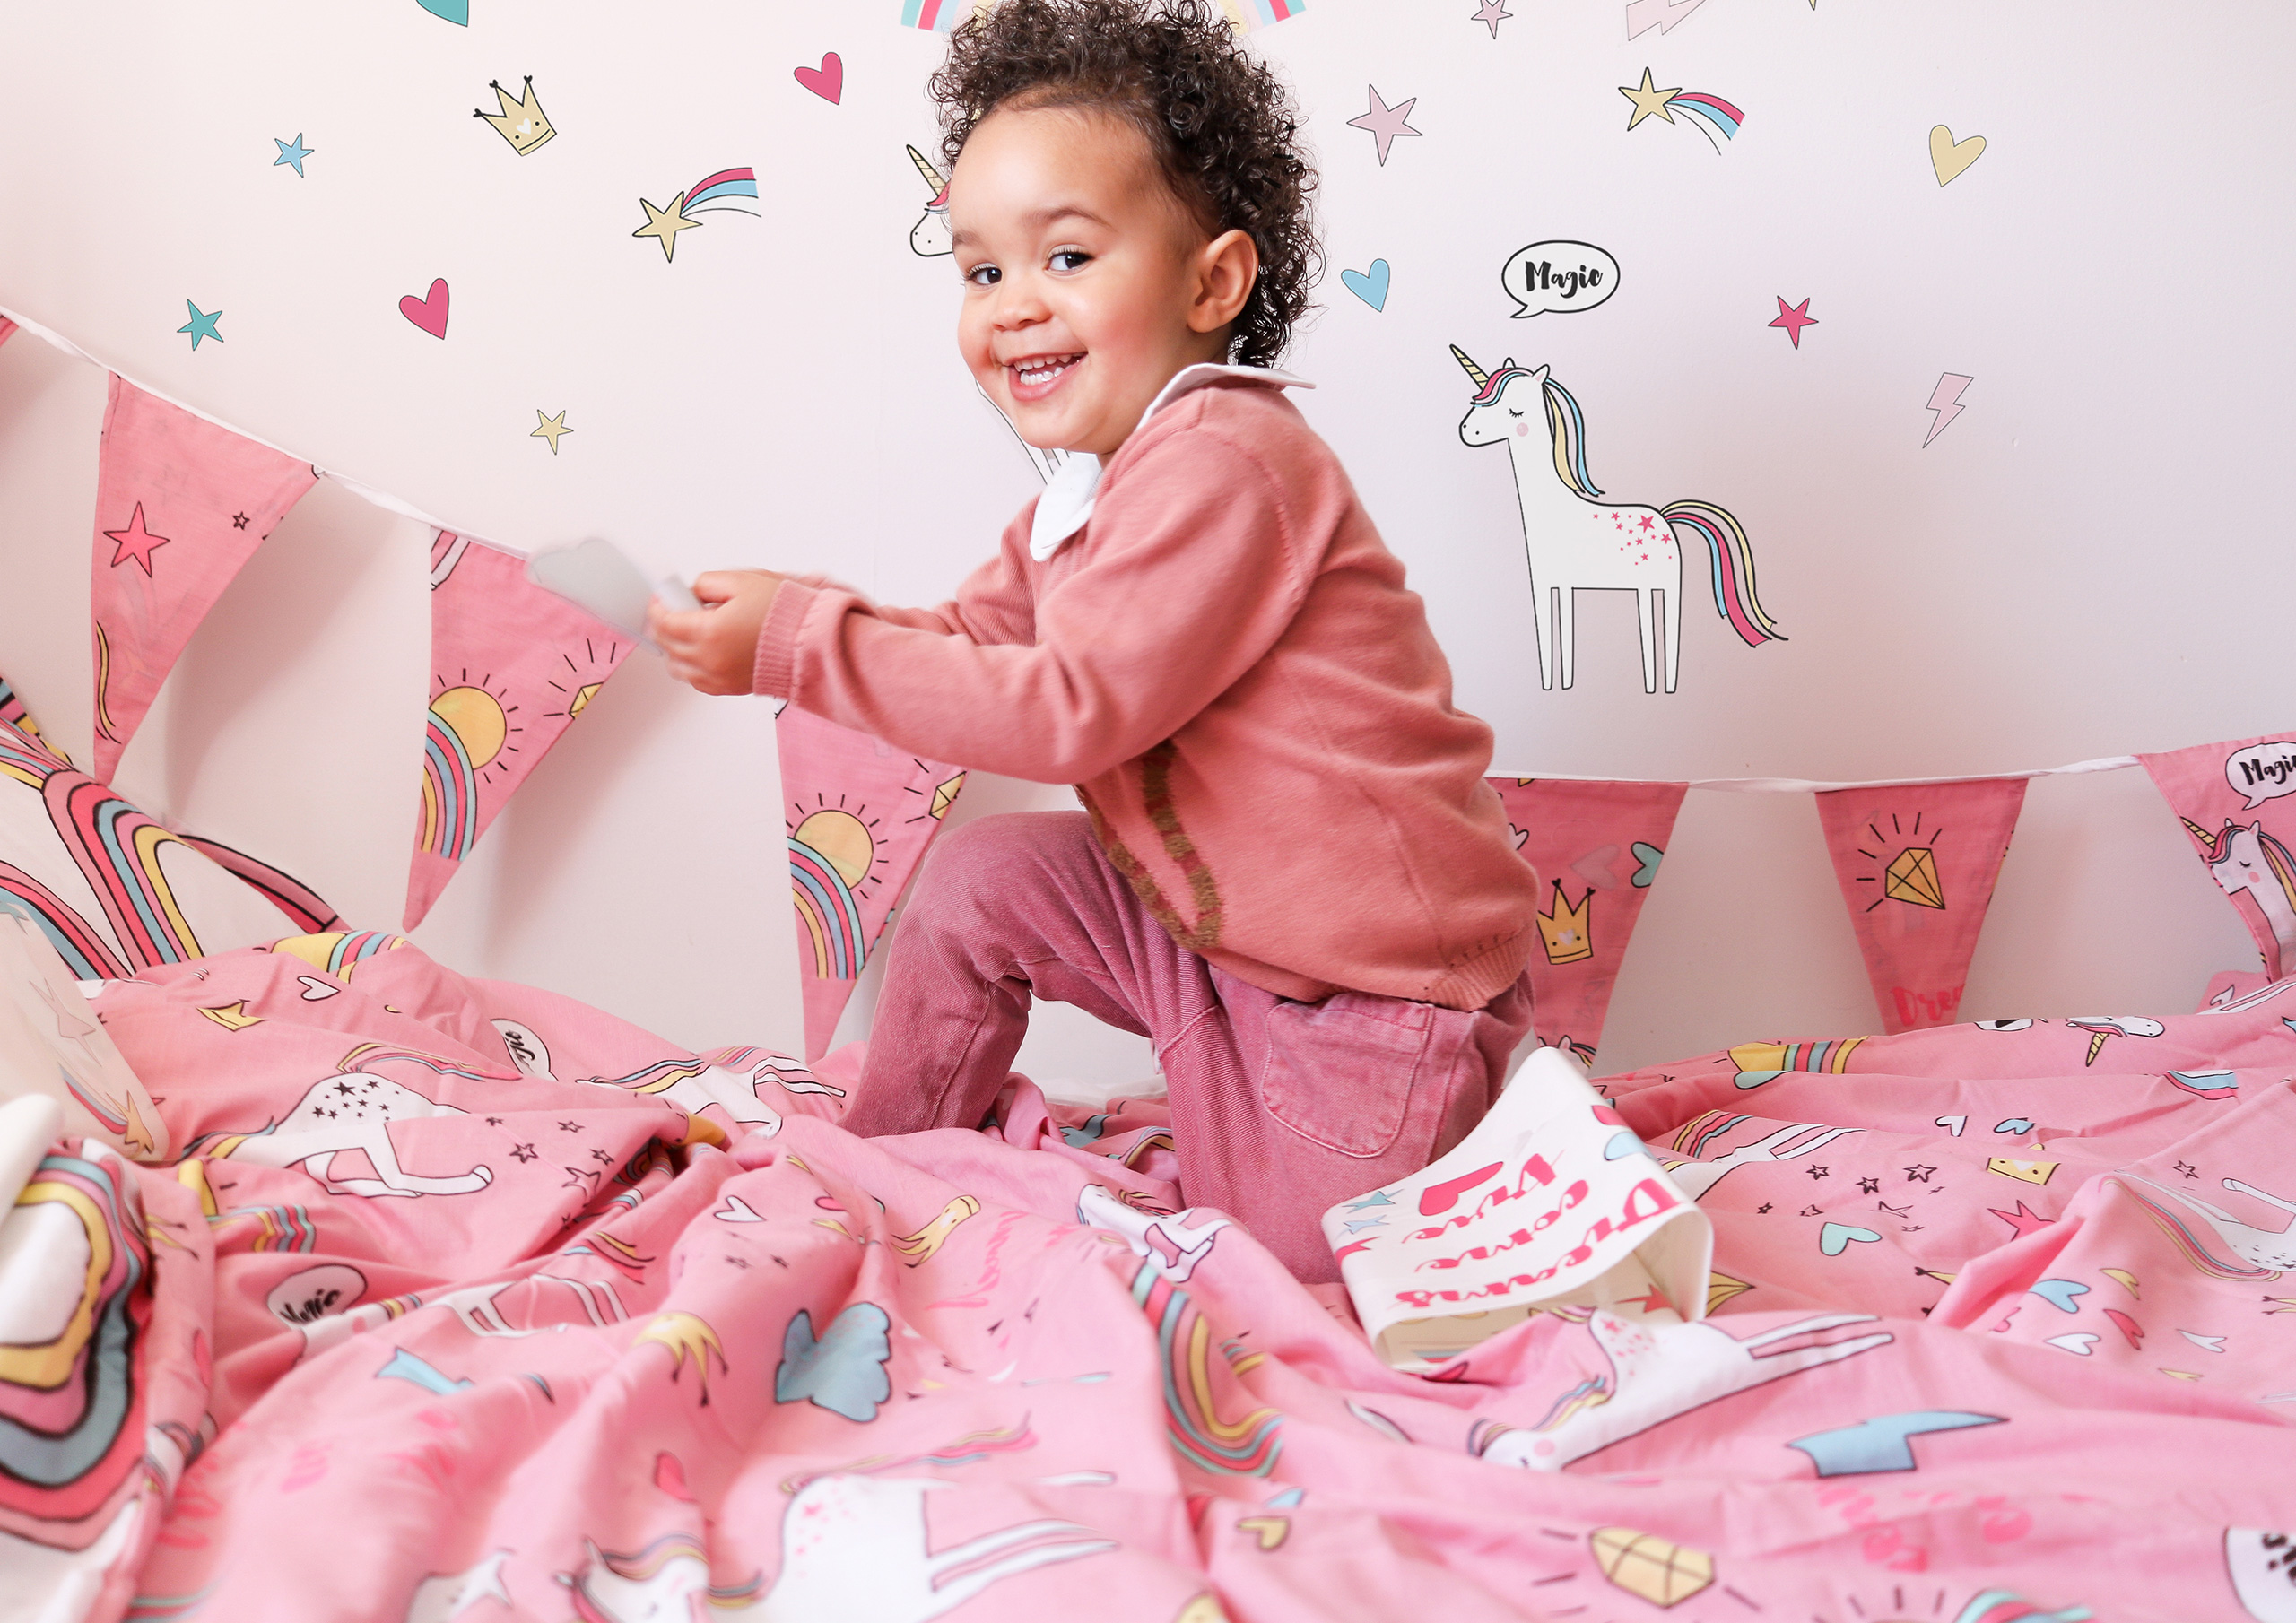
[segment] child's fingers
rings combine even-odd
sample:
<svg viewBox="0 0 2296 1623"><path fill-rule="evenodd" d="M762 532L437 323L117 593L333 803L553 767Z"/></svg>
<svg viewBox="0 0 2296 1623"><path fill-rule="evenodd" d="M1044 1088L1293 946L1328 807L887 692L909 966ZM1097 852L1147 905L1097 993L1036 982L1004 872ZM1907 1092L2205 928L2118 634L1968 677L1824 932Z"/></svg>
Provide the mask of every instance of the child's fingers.
<svg viewBox="0 0 2296 1623"><path fill-rule="evenodd" d="M721 603L733 598L764 572L753 570L712 570L700 575L691 585L696 598L706 603Z"/></svg>

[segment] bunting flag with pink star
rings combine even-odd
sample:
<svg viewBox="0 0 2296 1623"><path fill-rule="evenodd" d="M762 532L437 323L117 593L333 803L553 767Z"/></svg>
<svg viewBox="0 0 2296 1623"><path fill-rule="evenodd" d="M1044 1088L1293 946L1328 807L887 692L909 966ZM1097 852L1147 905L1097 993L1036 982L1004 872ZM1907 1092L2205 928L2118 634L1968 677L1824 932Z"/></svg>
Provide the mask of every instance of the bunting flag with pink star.
<svg viewBox="0 0 2296 1623"><path fill-rule="evenodd" d="M1970 960L2025 794L2027 780L2020 777L1953 783L1845 788L1815 795L1820 819L1886 1033L1952 1023L1959 1011Z"/></svg>
<svg viewBox="0 0 2296 1623"><path fill-rule="evenodd" d="M782 710L777 726L804 1001L806 1056L810 1062L826 1052L842 1011L896 902L962 788L965 774L954 766L920 759L864 733L790 707Z"/></svg>
<svg viewBox="0 0 2296 1623"><path fill-rule="evenodd" d="M92 566L91 625L94 651L96 775L107 780L197 626L262 541L317 479L316 469L146 393L115 375L111 378L100 447Z"/></svg>
<svg viewBox="0 0 2296 1623"><path fill-rule="evenodd" d="M633 646L626 636L527 579L522 560L450 532L438 531L431 548L431 699L428 708L417 821L403 929L419 925L487 827L534 768L597 695Z"/></svg>
<svg viewBox="0 0 2296 1623"><path fill-rule="evenodd" d="M1657 874L1687 783L1494 777L1488 780L1506 808L1515 846L1545 881L1538 917L1540 942L1529 958L1535 1029L1545 1046L1566 1047L1590 1062L1599 1041L1617 976L1646 897Z"/></svg>

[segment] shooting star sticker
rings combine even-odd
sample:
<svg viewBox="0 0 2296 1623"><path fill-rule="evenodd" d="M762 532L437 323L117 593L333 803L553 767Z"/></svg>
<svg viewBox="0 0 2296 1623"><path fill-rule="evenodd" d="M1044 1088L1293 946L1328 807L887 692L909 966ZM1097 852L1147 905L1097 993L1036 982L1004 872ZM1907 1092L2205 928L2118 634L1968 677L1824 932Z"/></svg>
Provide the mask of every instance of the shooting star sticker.
<svg viewBox="0 0 2296 1623"><path fill-rule="evenodd" d="M1656 26L1664 34L1685 20L1703 4L1705 0L1630 0L1625 8L1627 39L1631 40Z"/></svg>
<svg viewBox="0 0 2296 1623"><path fill-rule="evenodd" d="M1948 373L1942 375L1927 404L1927 408L1938 413L1931 429L1922 443L1926 448L1965 408L1958 403L1963 391L1974 382L1973 377Z"/></svg>
<svg viewBox="0 0 2296 1623"><path fill-rule="evenodd" d="M1876 1417L1850 1427L1813 1434L1785 1445L1805 1453L1811 1459L1820 1478L1873 1472L1911 1471L1918 1468L1909 1442L1912 1437L1933 1433L2005 1423L2005 1418L1967 1411L1918 1410Z"/></svg>

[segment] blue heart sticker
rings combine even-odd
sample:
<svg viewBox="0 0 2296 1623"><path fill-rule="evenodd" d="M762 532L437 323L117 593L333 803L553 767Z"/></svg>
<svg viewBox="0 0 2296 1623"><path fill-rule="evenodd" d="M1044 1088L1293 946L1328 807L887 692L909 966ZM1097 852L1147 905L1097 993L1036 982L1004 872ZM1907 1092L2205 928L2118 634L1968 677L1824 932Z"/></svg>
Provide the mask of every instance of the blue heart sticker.
<svg viewBox="0 0 2296 1623"><path fill-rule="evenodd" d="M2004 1120L1996 1124L1993 1130L1996 1133L2022 1134L2033 1131L2035 1124L2031 1118L2013 1117Z"/></svg>
<svg viewBox="0 0 2296 1623"><path fill-rule="evenodd" d="M1631 853L1641 864L1631 881L1636 888L1648 888L1653 883L1665 853L1660 848L1642 841L1634 841L1631 846Z"/></svg>
<svg viewBox="0 0 2296 1623"><path fill-rule="evenodd" d="M1360 273L1351 269L1343 269L1341 275L1342 282L1349 291L1376 311L1383 311L1390 287L1391 269L1387 261L1380 257L1373 261L1368 273Z"/></svg>
<svg viewBox="0 0 2296 1623"><path fill-rule="evenodd" d="M1819 1243L1821 1251L1827 1256L1839 1256L1851 1242L1866 1243L1879 1242L1880 1234L1866 1228L1828 1221L1822 1228Z"/></svg>
<svg viewBox="0 0 2296 1623"><path fill-rule="evenodd" d="M866 1301L852 1303L838 1315L825 1332L816 1339L809 1309L800 1309L792 1318L785 1333L783 1358L775 1374L775 1401L780 1404L805 1400L856 1423L873 1420L891 1390L885 1365L890 1358L889 1318L883 1308Z"/></svg>
<svg viewBox="0 0 2296 1623"><path fill-rule="evenodd" d="M2091 1286L2065 1279L2048 1279L2038 1281L2028 1288L2030 1292L2066 1313L2078 1312L2076 1298L2090 1293Z"/></svg>

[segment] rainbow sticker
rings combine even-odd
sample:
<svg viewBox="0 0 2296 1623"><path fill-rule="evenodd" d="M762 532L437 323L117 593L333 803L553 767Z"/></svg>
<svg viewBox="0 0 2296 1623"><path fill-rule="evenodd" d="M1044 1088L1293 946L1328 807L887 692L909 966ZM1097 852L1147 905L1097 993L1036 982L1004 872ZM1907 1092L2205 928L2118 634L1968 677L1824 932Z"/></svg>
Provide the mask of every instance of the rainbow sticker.
<svg viewBox="0 0 2296 1623"><path fill-rule="evenodd" d="M904 26L941 32L951 32L977 14L985 14L992 0L902 0L901 22Z"/></svg>
<svg viewBox="0 0 2296 1623"><path fill-rule="evenodd" d="M1222 0L1223 8L1239 31L1246 31L1254 27L1272 25L1300 15L1307 10L1307 0Z"/></svg>

